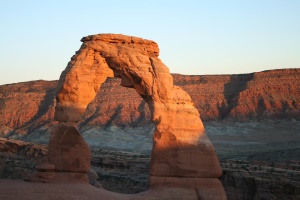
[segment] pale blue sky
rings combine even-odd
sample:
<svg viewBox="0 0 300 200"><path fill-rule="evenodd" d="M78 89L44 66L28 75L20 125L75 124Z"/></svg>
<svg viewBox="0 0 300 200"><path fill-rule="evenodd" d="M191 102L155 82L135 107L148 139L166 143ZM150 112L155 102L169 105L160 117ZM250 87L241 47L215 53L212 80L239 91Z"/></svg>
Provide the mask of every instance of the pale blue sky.
<svg viewBox="0 0 300 200"><path fill-rule="evenodd" d="M100 0L96 1L88 0L80 1L72 0L0 0L0 85L10 83L41 79L48 80L54 80L59 78L61 72L66 66L71 57L79 48L81 44L80 40L83 36L101 33L118 33L140 37L156 41L160 48L160 58L170 69L171 73L192 74L228 74L247 73L271 69L300 67L300 0L221 0L217 1L211 0L204 1L198 0L154 0L150 1L134 0Z"/></svg>

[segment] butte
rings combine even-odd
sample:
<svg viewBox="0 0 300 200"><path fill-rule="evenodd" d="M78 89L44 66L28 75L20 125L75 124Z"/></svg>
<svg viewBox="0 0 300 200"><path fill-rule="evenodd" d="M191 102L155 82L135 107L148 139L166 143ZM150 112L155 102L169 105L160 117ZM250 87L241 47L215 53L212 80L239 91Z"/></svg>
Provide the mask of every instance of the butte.
<svg viewBox="0 0 300 200"><path fill-rule="evenodd" d="M179 87L174 85L172 76L167 68L159 58L159 49L157 44L150 40L118 34L99 34L81 38L82 46L71 59L66 68L62 73L57 87L56 106L54 120L59 121L52 129L47 162L37 167L37 171L32 176L30 180L46 182L75 181L88 182L87 173L90 169L90 150L79 132L77 124L88 105L95 97L102 83L109 77L121 78L121 85L135 89L149 106L151 113L151 120L155 127L153 138L153 148L150 162L149 187L147 191L130 196L130 199L227 199L221 183L218 178L222 173L215 149L206 135L205 130L198 111L194 106L189 95Z"/></svg>

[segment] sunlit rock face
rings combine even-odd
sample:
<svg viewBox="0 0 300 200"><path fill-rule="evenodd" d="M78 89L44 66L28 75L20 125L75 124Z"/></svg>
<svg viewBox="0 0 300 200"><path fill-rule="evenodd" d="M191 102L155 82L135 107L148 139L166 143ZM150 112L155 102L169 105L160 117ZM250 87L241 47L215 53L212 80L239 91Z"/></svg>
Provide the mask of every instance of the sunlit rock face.
<svg viewBox="0 0 300 200"><path fill-rule="evenodd" d="M102 34L84 37L81 41L83 42L81 47L72 58L67 67L62 73L59 81L56 101L55 120L61 123L70 122L78 122L83 114L87 106L95 97L102 83L109 77L116 77L121 78L121 86L134 88L147 103L151 112L151 119L155 126L153 148L151 157L150 174L153 177L174 177L197 178L218 178L221 174L221 169L213 146L207 137L198 111L194 106L189 95L179 87L173 85L173 79L168 69L158 57L159 53L158 45L152 41L134 37L115 34Z"/></svg>

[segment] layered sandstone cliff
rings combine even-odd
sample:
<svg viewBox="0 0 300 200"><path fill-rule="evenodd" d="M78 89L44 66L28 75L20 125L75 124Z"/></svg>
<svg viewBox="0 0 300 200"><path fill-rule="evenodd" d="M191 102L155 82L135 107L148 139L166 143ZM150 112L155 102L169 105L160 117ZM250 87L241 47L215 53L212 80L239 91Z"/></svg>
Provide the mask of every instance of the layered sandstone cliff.
<svg viewBox="0 0 300 200"><path fill-rule="evenodd" d="M280 69L249 74L231 75L184 75L174 74L174 84L183 88L191 97L196 107L201 114L201 118L205 121L216 120L230 120L241 121L271 119L289 119L294 118L299 119L300 113L300 69ZM42 80L5 85L0 86L0 134L3 135L9 134L12 130L19 134L27 134L41 127L47 126L52 122L54 114L55 88L58 81L40 81ZM96 97L87 108L80 122L81 127L90 126L108 126L113 125L122 126L142 126L150 123L150 112L148 106L137 93L134 89L120 86L121 79L111 78L102 84L101 88Z"/></svg>

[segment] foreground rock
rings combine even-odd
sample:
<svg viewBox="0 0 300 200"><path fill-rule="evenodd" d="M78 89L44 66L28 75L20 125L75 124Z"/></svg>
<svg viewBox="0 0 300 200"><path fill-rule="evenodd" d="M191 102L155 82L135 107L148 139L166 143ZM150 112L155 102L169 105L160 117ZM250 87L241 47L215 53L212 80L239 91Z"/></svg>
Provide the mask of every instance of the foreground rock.
<svg viewBox="0 0 300 200"><path fill-rule="evenodd" d="M74 124L61 123L52 129L51 137L49 143L49 152L48 156L49 162L55 166L55 171L68 172L81 172L85 173L89 172L90 168L90 159L91 155L89 147L84 140L78 130Z"/></svg>
<svg viewBox="0 0 300 200"><path fill-rule="evenodd" d="M91 155L89 147L82 137L75 123L68 122L66 123L59 123L52 129L51 136L49 143L49 149L47 158L43 160L41 164L36 167L36 171L25 180L33 182L44 182L48 183L55 182L72 182L89 183L88 173L90 170L90 159Z"/></svg>
<svg viewBox="0 0 300 200"><path fill-rule="evenodd" d="M294 158L292 150L289 153L290 157L285 160L281 156L280 161L264 159L265 160L252 160L255 159L262 159L261 155L249 156L250 161L243 160L221 159L221 166L223 170L223 174L220 179L224 187L228 199L233 200L272 199L299 199L300 193L300 168L299 157L300 149L294 149ZM92 154L91 165L93 170L97 172L98 177L95 181L95 175L92 175L92 183L98 187L102 187L97 181L101 183L106 190L121 193L137 193L145 191L148 187L148 174L150 158L150 154L142 154L125 152L98 150L93 149ZM0 193L4 199L7 199L26 194L26 192L19 192L25 188L28 189L27 193L33 196L47 192L45 188L50 186L47 184L43 184L41 189L33 191L28 188L36 187L38 188L41 186L32 184L25 185L20 181L14 182L10 181L8 182L2 179L22 179L32 172L39 161L47 154L47 150L46 146L33 144L15 140L0 139L1 146L0 159ZM80 184L82 188L76 190L81 195L86 195L91 190L85 185ZM8 192L17 187L17 185L21 185L16 196ZM57 197L63 194L64 189L60 188L56 193ZM55 188L59 187L64 184L50 184ZM71 196L76 194L65 194L61 197ZM50 193L49 198L56 194ZM293 161L290 159L298 159L298 161ZM184 190L179 190L179 192L184 192ZM92 189L94 192L99 190Z"/></svg>
<svg viewBox="0 0 300 200"><path fill-rule="evenodd" d="M151 198L153 200L169 199L178 200L186 199L187 200L195 200L199 198L198 194L194 189L188 188L178 188L174 187L170 188L167 187L153 188L141 193L137 194L121 194L115 193L102 189L97 188L87 184L77 183L58 183L46 184L34 183L26 182L18 180L0 180L0 199L7 200L32 200L41 199L48 200L59 199L64 200L77 199L100 200L98 199L113 200L142 200Z"/></svg>
<svg viewBox="0 0 300 200"><path fill-rule="evenodd" d="M36 165L40 163L41 161L48 153L47 146L15 140L11 140L2 138L0 138L0 178L16 179L20 179L24 178L30 174L34 171Z"/></svg>
<svg viewBox="0 0 300 200"><path fill-rule="evenodd" d="M281 163L260 162L256 161L249 162L245 161L241 161L227 160L222 163L223 173L221 180L226 192L228 199L300 199L300 161L289 161Z"/></svg>

